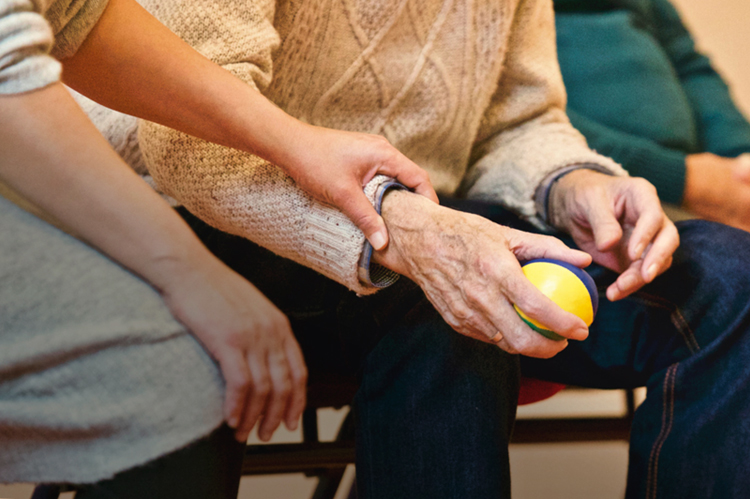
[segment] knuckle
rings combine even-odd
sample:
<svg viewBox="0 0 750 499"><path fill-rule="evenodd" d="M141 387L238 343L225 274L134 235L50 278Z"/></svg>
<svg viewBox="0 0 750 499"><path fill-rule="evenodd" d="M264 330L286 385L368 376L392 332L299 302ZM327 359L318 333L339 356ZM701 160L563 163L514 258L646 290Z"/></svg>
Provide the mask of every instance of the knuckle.
<svg viewBox="0 0 750 499"><path fill-rule="evenodd" d="M371 135L374 137L374 141L377 146L380 147L383 153L394 153L395 149L386 137L381 135Z"/></svg>
<svg viewBox="0 0 750 499"><path fill-rule="evenodd" d="M292 391L292 383L287 379L279 384L274 391L283 398L288 398Z"/></svg>
<svg viewBox="0 0 750 499"><path fill-rule="evenodd" d="M266 398L270 392L271 388L271 384L266 376L254 382L254 394L258 397L262 398Z"/></svg>
<svg viewBox="0 0 750 499"><path fill-rule="evenodd" d="M524 334L519 337L515 338L512 344L513 349L518 353L524 355L531 356L530 354L534 352L535 345L529 336Z"/></svg>
<svg viewBox="0 0 750 499"><path fill-rule="evenodd" d="M483 304L487 298L488 292L484 289L479 287L469 286L464 291L464 298L467 303L475 306Z"/></svg>
<svg viewBox="0 0 750 499"><path fill-rule="evenodd" d="M654 194L657 192L655 187L652 183L645 179L641 177L635 177L633 180L634 185L643 190L649 193Z"/></svg>
<svg viewBox="0 0 750 499"><path fill-rule="evenodd" d="M239 373L232 381L233 385L237 391L246 391L251 388L252 382L250 376L245 373Z"/></svg>
<svg viewBox="0 0 750 499"><path fill-rule="evenodd" d="M542 315L544 308L542 304L537 300L530 300L523 296L522 296L517 300L516 304L524 313L530 316L535 317Z"/></svg>
<svg viewBox="0 0 750 499"><path fill-rule="evenodd" d="M274 325L277 319L275 313L271 313L269 314L264 314L256 318L252 327L256 331L265 333L274 330Z"/></svg>
<svg viewBox="0 0 750 499"><path fill-rule="evenodd" d="M235 328L230 330L224 334L224 339L225 343L234 349L242 349L247 342L248 330L240 328ZM250 332L255 329L254 324L249 327Z"/></svg>
<svg viewBox="0 0 750 499"><path fill-rule="evenodd" d="M302 387L306 386L309 378L309 374L307 369L308 368L304 367L297 372L293 374L293 380L295 384Z"/></svg>
<svg viewBox="0 0 750 499"><path fill-rule="evenodd" d="M281 312L277 310L275 314L273 315L272 320L273 329L280 331L291 331L291 324L287 316Z"/></svg>

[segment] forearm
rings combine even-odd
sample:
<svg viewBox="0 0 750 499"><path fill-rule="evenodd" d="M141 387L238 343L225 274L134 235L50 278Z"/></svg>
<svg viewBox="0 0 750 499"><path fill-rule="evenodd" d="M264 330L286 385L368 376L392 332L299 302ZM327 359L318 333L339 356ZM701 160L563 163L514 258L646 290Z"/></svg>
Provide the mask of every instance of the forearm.
<svg viewBox="0 0 750 499"><path fill-rule="evenodd" d="M692 35L684 24L678 12L669 0L653 0L653 8L656 24L656 31L661 44L671 61L682 85L682 89L690 102L690 106L697 123L702 152L710 152L720 156L733 157L750 151L750 125L737 107L732 97L728 86L721 76L713 67L710 60L696 48Z"/></svg>
<svg viewBox="0 0 750 499"><path fill-rule="evenodd" d="M142 122L139 135L141 148L148 161L150 173L162 191L177 200L195 215L217 229L246 238L284 257L311 268L361 294L373 293L378 289L361 282L358 277L358 265L365 241L364 235L351 220L335 208L317 201L303 190L287 175L277 167L258 157L211 143L151 122ZM365 195L373 204L375 191L388 179L376 176L365 188Z"/></svg>
<svg viewBox="0 0 750 499"><path fill-rule="evenodd" d="M247 82L242 81L197 52L164 26L133 0L111 0L103 15L77 53L65 61L63 76L65 83L85 95L110 108L165 125L206 140L256 154L282 167L293 162L291 148L280 145L294 143L295 136L303 133L305 125L280 110Z"/></svg>
<svg viewBox="0 0 750 499"><path fill-rule="evenodd" d="M0 98L0 177L15 190L70 228L78 235L113 259L146 279L159 289L165 288L175 272L196 265L210 265L210 255L185 224L162 199L123 163L76 105L62 85L56 84L34 92Z"/></svg>
<svg viewBox="0 0 750 499"><path fill-rule="evenodd" d="M611 160L595 153L588 148L584 139L571 125L565 113L566 95L557 60L552 2L545 0L523 0L518 6L500 81L487 109L477 136L469 171L463 185L467 197L500 203L525 217L535 221L536 209L533 196L539 185L549 174L572 165L583 164L595 164L614 174L624 174L621 168Z"/></svg>
<svg viewBox="0 0 750 499"><path fill-rule="evenodd" d="M535 197L536 192L546 178L560 170L577 165L590 165L614 175L625 175L624 170L612 160L589 149L582 135L572 127L561 109L552 108L540 116L510 130L503 131L476 149L478 159L471 167L465 186L466 197L500 203L530 220L539 222Z"/></svg>

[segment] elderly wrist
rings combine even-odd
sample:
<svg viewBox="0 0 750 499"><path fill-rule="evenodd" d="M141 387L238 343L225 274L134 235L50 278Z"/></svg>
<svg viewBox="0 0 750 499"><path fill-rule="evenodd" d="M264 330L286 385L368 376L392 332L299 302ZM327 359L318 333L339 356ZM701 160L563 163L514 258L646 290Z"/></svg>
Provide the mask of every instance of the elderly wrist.
<svg viewBox="0 0 750 499"><path fill-rule="evenodd" d="M548 223L553 227L560 230L565 230L567 225L567 199L570 195L574 195L578 186L592 183L606 175L598 171L586 168L581 168L569 172L557 179L555 183L550 187L549 199L547 207L547 211Z"/></svg>
<svg viewBox="0 0 750 499"><path fill-rule="evenodd" d="M373 261L409 278L410 273L406 258L410 250L409 243L414 240L413 235L418 232L423 233L433 216L433 211L443 208L424 197L404 190L390 190L385 194L381 206L381 213L389 233L389 244L385 249L373 253Z"/></svg>

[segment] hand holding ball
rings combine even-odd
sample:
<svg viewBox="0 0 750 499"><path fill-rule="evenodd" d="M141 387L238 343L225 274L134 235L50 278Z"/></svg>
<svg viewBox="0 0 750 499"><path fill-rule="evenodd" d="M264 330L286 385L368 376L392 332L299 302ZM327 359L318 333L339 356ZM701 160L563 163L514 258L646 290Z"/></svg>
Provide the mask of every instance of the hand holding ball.
<svg viewBox="0 0 750 499"><path fill-rule="evenodd" d="M589 274L583 270L565 262L551 259L537 259L526 262L522 267L525 276L544 294L564 310L574 314L582 319L587 326L591 326L598 307L598 294L595 283ZM527 325L544 336L552 340L561 341L565 338L550 330L525 314L518 307L513 305L517 312Z"/></svg>

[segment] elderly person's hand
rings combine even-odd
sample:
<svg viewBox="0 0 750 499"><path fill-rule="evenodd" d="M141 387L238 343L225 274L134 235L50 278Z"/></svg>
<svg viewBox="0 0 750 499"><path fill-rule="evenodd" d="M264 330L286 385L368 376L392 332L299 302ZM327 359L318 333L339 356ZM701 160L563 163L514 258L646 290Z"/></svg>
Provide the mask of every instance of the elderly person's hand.
<svg viewBox="0 0 750 499"><path fill-rule="evenodd" d="M590 170L582 169L567 174L555 184L551 193L549 205L551 223L556 227L569 233L579 247L591 255L596 262L610 269L621 273L617 280L607 289L607 297L613 301L623 298L636 291L669 268L672 262L672 255L679 245L679 236L676 228L663 212L655 189L646 179L610 176Z"/></svg>
<svg viewBox="0 0 750 499"><path fill-rule="evenodd" d="M414 280L424 291L426 296L446 321L459 333L499 346L508 352L537 357L552 357L567 346L567 341L552 341L529 328L520 318L513 307L514 303L528 315L562 336L576 340L584 340L588 334L587 326L581 319L561 309L545 296L524 277L519 261L537 258L554 258L582 267L591 263L591 257L583 252L569 248L556 238L531 234L501 226L483 218L436 205L425 198L405 191L389 191L383 201L382 212L391 236L391 243L386 250L375 254L375 261Z"/></svg>

